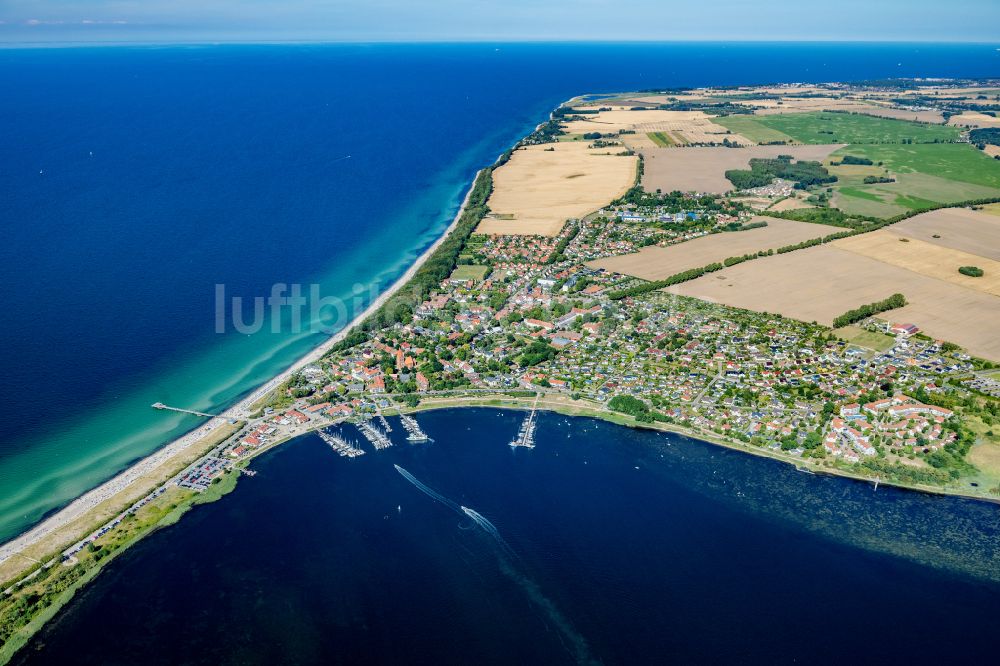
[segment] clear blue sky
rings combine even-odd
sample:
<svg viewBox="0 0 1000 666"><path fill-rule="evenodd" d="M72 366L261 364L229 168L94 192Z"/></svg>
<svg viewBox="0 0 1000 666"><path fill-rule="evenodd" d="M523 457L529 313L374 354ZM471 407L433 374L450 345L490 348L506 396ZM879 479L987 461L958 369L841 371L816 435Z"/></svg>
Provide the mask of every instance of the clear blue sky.
<svg viewBox="0 0 1000 666"><path fill-rule="evenodd" d="M689 40L1000 41L1000 0L617 0L4 0L0 0L0 43L35 41L262 41L278 40L367 41Z"/></svg>

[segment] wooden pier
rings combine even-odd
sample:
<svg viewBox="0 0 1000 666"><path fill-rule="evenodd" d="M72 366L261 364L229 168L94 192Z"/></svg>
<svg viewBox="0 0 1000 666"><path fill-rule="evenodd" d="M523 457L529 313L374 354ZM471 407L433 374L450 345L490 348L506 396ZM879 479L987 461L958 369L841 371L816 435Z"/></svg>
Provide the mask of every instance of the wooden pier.
<svg viewBox="0 0 1000 666"><path fill-rule="evenodd" d="M154 409L172 411L190 414L208 418L216 418L222 415L206 413L198 411L175 407L169 406L160 402L158 402L151 405Z"/></svg>

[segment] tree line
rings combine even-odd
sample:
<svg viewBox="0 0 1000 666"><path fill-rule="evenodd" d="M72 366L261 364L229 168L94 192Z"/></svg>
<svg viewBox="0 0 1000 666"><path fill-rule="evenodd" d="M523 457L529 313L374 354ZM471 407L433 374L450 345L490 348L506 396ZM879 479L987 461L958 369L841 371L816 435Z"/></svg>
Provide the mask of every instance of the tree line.
<svg viewBox="0 0 1000 666"><path fill-rule="evenodd" d="M974 144L982 150L986 144L995 145L1000 145L1000 128L982 128L970 130L969 137L970 142Z"/></svg>
<svg viewBox="0 0 1000 666"><path fill-rule="evenodd" d="M852 324L879 313L903 307L907 304L905 297L900 293L895 293L889 297L880 301L864 305L844 313L833 320L833 327L838 328Z"/></svg>
<svg viewBox="0 0 1000 666"><path fill-rule="evenodd" d="M559 240L553 251L546 260L545 264L550 265L565 259L564 253L571 241L578 235L580 228L579 223L573 223L572 227L568 233Z"/></svg>
<svg viewBox="0 0 1000 666"><path fill-rule="evenodd" d="M707 273L718 271L724 267L722 263L717 262L698 268L693 268L670 276L664 279L646 282L624 289L609 293L608 297L612 300L618 300L639 295L698 278Z"/></svg>

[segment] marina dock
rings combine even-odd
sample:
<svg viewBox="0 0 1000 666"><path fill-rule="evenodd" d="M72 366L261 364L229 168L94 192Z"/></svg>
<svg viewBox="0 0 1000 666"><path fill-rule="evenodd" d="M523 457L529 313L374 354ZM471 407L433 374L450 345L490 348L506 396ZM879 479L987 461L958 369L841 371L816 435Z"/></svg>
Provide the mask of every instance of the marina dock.
<svg viewBox="0 0 1000 666"><path fill-rule="evenodd" d="M364 454L366 452L353 442L349 442L339 435L331 433L325 430L318 430L317 433L333 450L343 457L353 458Z"/></svg>
<svg viewBox="0 0 1000 666"><path fill-rule="evenodd" d="M536 425L536 408L538 399L536 395L536 399L531 411L522 423L517 436L510 442L510 447L521 447L530 449L534 448L534 437Z"/></svg>
<svg viewBox="0 0 1000 666"><path fill-rule="evenodd" d="M408 432L407 440L413 442L425 442L431 439L422 431L416 419L410 416L401 414L400 417L403 428Z"/></svg>
<svg viewBox="0 0 1000 666"><path fill-rule="evenodd" d="M360 420L355 424L363 436L373 445L376 450L382 450L391 447L392 443L386 433L374 427L366 420Z"/></svg>

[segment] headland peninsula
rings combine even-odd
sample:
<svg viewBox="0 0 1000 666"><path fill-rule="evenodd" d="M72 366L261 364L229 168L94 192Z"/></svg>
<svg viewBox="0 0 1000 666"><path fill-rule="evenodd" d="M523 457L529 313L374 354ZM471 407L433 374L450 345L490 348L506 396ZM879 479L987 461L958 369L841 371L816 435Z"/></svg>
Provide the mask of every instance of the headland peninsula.
<svg viewBox="0 0 1000 666"><path fill-rule="evenodd" d="M851 83L661 90L575 97L559 106L546 121L477 176L448 231L353 323L235 406L49 517L0 549L2 659L8 658L106 563L159 526L172 523L195 504L216 499L231 490L254 456L302 433L350 423L378 450L387 415L463 405L519 407L528 415L512 446L533 446L532 413L537 409L592 416L630 426L668 430L795 464L800 470L990 500L1000 498L1000 341L994 333L1000 321L1000 83L994 81L880 80ZM325 434L335 451L349 458L365 450L331 431ZM417 420L406 420L414 442L422 437Z"/></svg>

